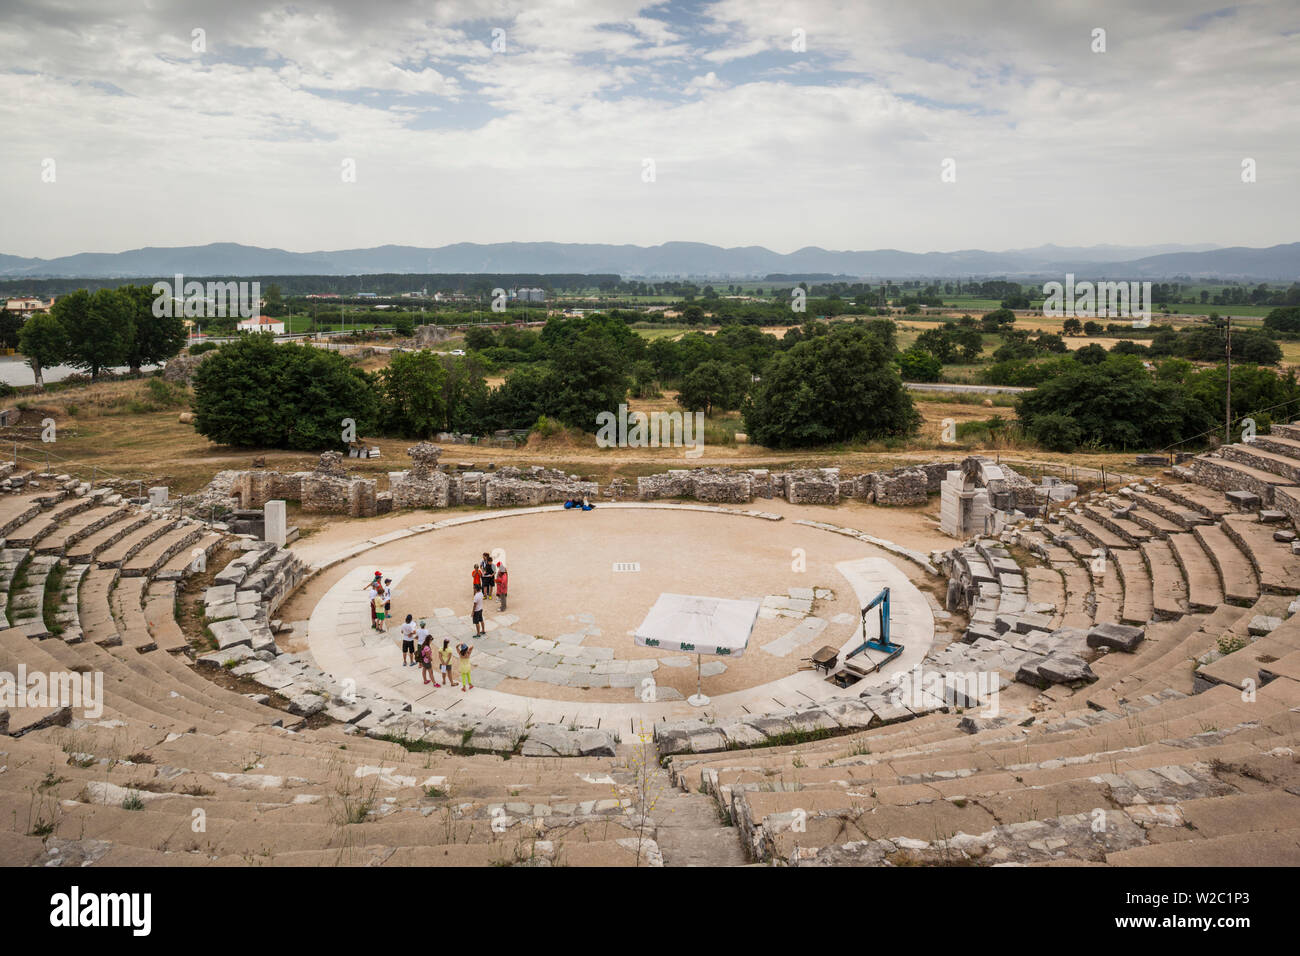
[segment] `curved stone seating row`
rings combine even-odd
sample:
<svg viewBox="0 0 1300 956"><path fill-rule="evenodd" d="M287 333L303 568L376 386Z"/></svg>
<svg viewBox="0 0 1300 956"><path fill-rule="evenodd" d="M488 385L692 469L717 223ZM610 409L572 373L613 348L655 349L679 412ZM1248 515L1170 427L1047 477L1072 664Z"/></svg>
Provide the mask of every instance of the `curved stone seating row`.
<svg viewBox="0 0 1300 956"><path fill-rule="evenodd" d="M43 555L29 555L17 569L11 584L8 612L10 626L20 630L34 638L42 638L52 636L44 619L44 608L47 580L61 560L57 556Z"/></svg>
<svg viewBox="0 0 1300 956"><path fill-rule="evenodd" d="M175 582L120 575L121 568L82 565L80 602L102 643L35 640L11 628L0 633L0 668L89 669L103 674L107 691L105 711L94 721L59 711L4 713L4 730L22 735L5 744L7 772L0 784L0 802L20 825L5 850L6 862L180 864L241 861L267 850L273 832L276 862L365 864L385 861L464 864L655 865L662 862L651 828L641 829L634 801L627 796L627 770L616 787L607 761L566 760L566 770L553 772L554 760L515 757L508 782L490 778L500 759L458 756L442 775L429 775L430 762L445 762L450 754L417 752L325 727L311 745L275 724L304 722L258 703L267 695L235 693L203 677L182 657L148 650L148 634L159 649L185 646L173 615ZM250 620L264 621L300 579L304 569L292 554L260 548L222 575L234 588L258 595ZM530 746L548 757L566 751L567 728L549 737L545 728L531 728ZM201 839L191 838L191 808L201 805L211 825ZM444 726L448 746L459 749L465 742L461 728ZM295 773L281 776L267 770L288 760ZM454 776L471 768L485 772L482 780ZM489 742L482 727L472 743ZM430 838L435 813L439 837Z"/></svg>
<svg viewBox="0 0 1300 956"><path fill-rule="evenodd" d="M1145 639L1124 653L1107 653L1091 661L1095 683L1049 686L1029 701L1012 685L1003 685L1002 714L953 707L899 724L873 720L865 731L820 739L809 733L787 746L752 748L738 732L706 725L658 734L669 746L671 771L682 788L704 788L736 824L752 859L803 865L1092 861L1119 864L1200 862L1300 863L1300 776L1287 756L1299 739L1292 715L1300 701L1300 627L1297 568L1283 516L1236 514L1223 488L1153 482L1121 490L1118 498L1097 496L1002 537L1044 562L1038 567L1008 567L1011 553L981 540L953 551L946 566L968 602L972 622L963 640L926 661L940 668L969 662L962 649L983 646L989 655L1018 632L1008 624L1016 611L1057 605L1039 626L1056 635L1067 618L1097 623L1128 621L1145 626ZM1227 471L1188 469L1188 477L1223 476L1249 460L1262 467L1270 458L1229 452ZM1292 426L1267 453L1293 456L1300 443L1300 426ZM1097 548L1116 573L1096 575ZM1017 570L1025 588L1005 586ZM1271 463L1280 478L1290 465Z"/></svg>
<svg viewBox="0 0 1300 956"><path fill-rule="evenodd" d="M1283 541L1277 538L1278 531L1285 526L1279 522L1263 522L1257 514L1225 516L1221 524L1225 534L1245 557L1255 574L1262 592L1272 594L1295 594L1300 588L1300 557L1290 545L1295 540L1292 532L1286 532L1290 537Z"/></svg>
<svg viewBox="0 0 1300 956"><path fill-rule="evenodd" d="M270 627L272 612L305 575L307 568L291 550L256 546L215 575L214 585L205 591L205 617L219 649L198 658L201 664L229 669L233 675L246 678L288 699L290 712L306 718L319 713L346 724L350 732L425 745L541 756L614 755L615 737L610 731L542 723L527 725L516 720L470 717L434 708L418 706L367 687L337 681L305 655L280 654Z"/></svg>
<svg viewBox="0 0 1300 956"><path fill-rule="evenodd" d="M1192 698L1171 692L1148 700L1144 709L1124 717L1083 712L1056 724L1003 726L961 738L890 733L904 726L766 751L733 751L704 757L672 758L671 769L680 787L703 787L737 823L753 859L805 864L1054 862L1063 859L1117 862L1116 854L1154 845L1189 819L1205 819L1222 804L1207 802L1251 795L1269 815L1237 823L1237 832L1296 826L1300 797L1279 788L1259 797L1253 778L1215 770L1220 764L1256 759L1272 746L1295 742L1295 732L1279 726L1296 702L1297 685L1262 693L1262 712L1248 710L1229 689ZM1103 832L1079 825L1079 817L1095 819L1098 808L1107 814ZM1297 859L1284 843L1270 854L1274 862ZM1281 760L1267 760L1271 774L1292 773ZM1258 718L1275 716L1279 727L1261 727ZM1223 829L1190 839L1223 835Z"/></svg>
<svg viewBox="0 0 1300 956"><path fill-rule="evenodd" d="M683 799L703 787L753 859L794 865L1214 861L1300 863L1297 773L1286 752L1299 744L1300 665L1292 604L1283 592L1290 552L1273 519L1213 509L1222 494L1151 483L1085 501L993 540L979 540L944 559L966 585L972 624L960 642L930 650L922 672L998 671L997 682L975 693L956 680L891 693L881 685L814 704L727 720L659 723L649 730ZM276 607L308 572L292 553L243 541L240 557L217 573L204 605L221 648L190 664L173 614L177 585L161 576L186 573L190 548L211 541L182 525L139 539L161 521L117 517L64 548L92 547L88 560L64 571L64 594L77 593L84 642L32 638L11 627L0 632L0 667L89 668L104 673L108 702L99 720L60 712L10 714L0 807L16 823L4 849L5 862L200 865L237 862L634 865L661 862L654 821L639 827L650 802L625 756L632 743L607 736L583 758L592 731L428 710L335 682L303 655L279 653L271 631ZM22 527L63 499L0 500L0 526ZM95 504L51 523L32 551L85 524ZM201 836L189 827L196 807L209 822ZM1092 571L1097 547L1106 548L1106 572ZM1215 582L1241 605L1215 603Z"/></svg>
<svg viewBox="0 0 1300 956"><path fill-rule="evenodd" d="M179 734L148 748L149 763L114 760L89 752L81 762L59 767L59 781L44 791L61 806L48 839L27 838L26 863L53 862L55 849L68 863L198 865L267 860L275 863L497 865L507 864L598 865L658 865L653 826L638 838L639 814L622 772L616 782L605 761L566 761L562 771L550 760L514 759L508 767L495 758L405 754L393 745L341 737L313 740L283 731L230 731L216 738L196 733ZM70 732L57 728L22 737L7 757L17 785L39 788L49 765L60 766ZM204 831L196 835L191 826L195 809L204 812Z"/></svg>
<svg viewBox="0 0 1300 956"><path fill-rule="evenodd" d="M90 509L108 493L103 489L97 489L96 496L72 497L64 498L48 510L42 510L25 522L5 533L5 541L8 546L34 549L40 541L71 518Z"/></svg>

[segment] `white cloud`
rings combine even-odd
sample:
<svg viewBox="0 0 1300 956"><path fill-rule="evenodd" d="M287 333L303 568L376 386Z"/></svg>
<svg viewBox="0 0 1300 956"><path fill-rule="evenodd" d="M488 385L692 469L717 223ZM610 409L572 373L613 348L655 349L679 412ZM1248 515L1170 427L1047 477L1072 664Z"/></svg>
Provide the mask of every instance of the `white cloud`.
<svg viewBox="0 0 1300 956"><path fill-rule="evenodd" d="M1046 5L987 0L879 5L809 0L719 0L697 14L639 0L335 3L309 8L235 0L219 7L192 0L139 9L101 0L74 17L32 2L11 8L0 46L0 117L7 143L0 161L0 203L7 213L4 252L31 255L227 240L297 249L518 239L647 243L672 239L797 247L944 249L1114 242L1200 241L1262 245L1295 239L1290 211L1299 206L1294 19L1283 2L1250 3L1229 16L1197 20L1213 3ZM1244 187L1237 174L1244 155L1259 161L1260 182ZM358 160L358 183L345 186L337 173L344 156ZM40 162L58 160L58 183L40 184ZM939 161L957 159L957 183L940 183ZM657 161L657 182L641 183L640 163L648 155ZM1107 53L1088 49L1095 26L1107 29ZM207 53L191 51L191 28L206 30ZM492 51L493 27L505 30L506 52ZM807 35L806 53L790 49L795 28Z"/></svg>

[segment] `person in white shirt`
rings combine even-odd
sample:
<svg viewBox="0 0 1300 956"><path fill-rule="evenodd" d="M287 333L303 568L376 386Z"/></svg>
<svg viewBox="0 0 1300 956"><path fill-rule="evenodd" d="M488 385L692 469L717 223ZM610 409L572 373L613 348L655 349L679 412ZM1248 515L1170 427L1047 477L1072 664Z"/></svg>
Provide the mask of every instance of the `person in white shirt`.
<svg viewBox="0 0 1300 956"><path fill-rule="evenodd" d="M413 623L413 615L408 614L400 628L403 660L403 666L416 666L418 663L416 649L417 626Z"/></svg>
<svg viewBox="0 0 1300 956"><path fill-rule="evenodd" d="M481 587L476 587L473 600L472 621L475 625L476 635L481 635L485 634L484 618L484 599L483 592Z"/></svg>

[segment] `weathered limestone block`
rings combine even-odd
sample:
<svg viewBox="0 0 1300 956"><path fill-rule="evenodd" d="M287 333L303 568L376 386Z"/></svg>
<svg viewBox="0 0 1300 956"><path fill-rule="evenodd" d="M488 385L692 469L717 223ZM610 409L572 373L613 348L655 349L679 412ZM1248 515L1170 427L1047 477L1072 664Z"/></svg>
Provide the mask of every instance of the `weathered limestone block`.
<svg viewBox="0 0 1300 956"><path fill-rule="evenodd" d="M256 470L241 472L236 482L236 493L240 500L241 507L245 509L253 509L263 507L267 501L275 497L271 490L273 473L265 471Z"/></svg>
<svg viewBox="0 0 1300 956"><path fill-rule="evenodd" d="M461 494L461 499L460 503L468 505L484 505L486 490L486 483L487 477L484 473L476 471L467 471L460 474Z"/></svg>
<svg viewBox="0 0 1300 956"><path fill-rule="evenodd" d="M678 498L689 497L694 489L688 469L674 469L665 473L637 478L637 496L639 500L654 500L664 498Z"/></svg>
<svg viewBox="0 0 1300 956"><path fill-rule="evenodd" d="M394 507L399 509L408 508L446 508L450 502L450 480L445 473L434 470L423 476L417 474L417 469L414 467L406 472L389 472L389 482Z"/></svg>
<svg viewBox="0 0 1300 956"><path fill-rule="evenodd" d="M785 499L791 503L798 504L838 504L840 495L840 480L838 468L825 468L821 469L803 469L785 473Z"/></svg>
<svg viewBox="0 0 1300 956"><path fill-rule="evenodd" d="M917 467L886 472L879 472L872 475L872 486L870 495L876 504L887 506L902 506L925 505L928 494L928 479L925 471Z"/></svg>

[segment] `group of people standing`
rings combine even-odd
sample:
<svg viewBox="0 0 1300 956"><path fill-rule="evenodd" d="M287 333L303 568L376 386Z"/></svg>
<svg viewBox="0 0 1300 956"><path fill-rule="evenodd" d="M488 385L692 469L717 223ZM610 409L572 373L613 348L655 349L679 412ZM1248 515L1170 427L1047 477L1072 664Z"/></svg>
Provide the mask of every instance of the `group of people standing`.
<svg viewBox="0 0 1300 956"><path fill-rule="evenodd" d="M411 614L407 614L404 622L401 626L403 666L420 666L424 683L439 688L445 684L451 687L460 686L463 692L473 687L471 680L471 655L474 648L467 643L461 643L453 650L448 637L443 639L441 648L435 647L432 635L427 628L427 621L423 618L416 625ZM458 659L460 679L459 683L453 676L453 663Z"/></svg>
<svg viewBox="0 0 1300 956"><path fill-rule="evenodd" d="M443 638L441 649L435 646L425 618L415 622L413 614L407 614L400 628L403 666L420 666L424 683L440 688L445 684L451 687L460 686L462 692L473 688L471 670L472 645L465 641L453 648L449 638ZM475 564L472 571L473 593L471 617L476 636L485 635L484 604L486 599L497 596L500 611L506 611L509 580L508 572L502 559L494 561L489 553L484 552L481 561ZM372 628L381 633L387 632L387 623L391 617L393 592L391 578L384 577L381 571L375 571L372 580L364 587L370 608ZM454 667L458 663L459 681L454 678Z"/></svg>
<svg viewBox="0 0 1300 956"><path fill-rule="evenodd" d="M499 610L504 612L507 606L508 572L502 560L493 561L490 553L484 552L481 561L472 567L473 600L471 616L477 636L485 633L483 614L485 600L491 598L495 594L499 601Z"/></svg>

